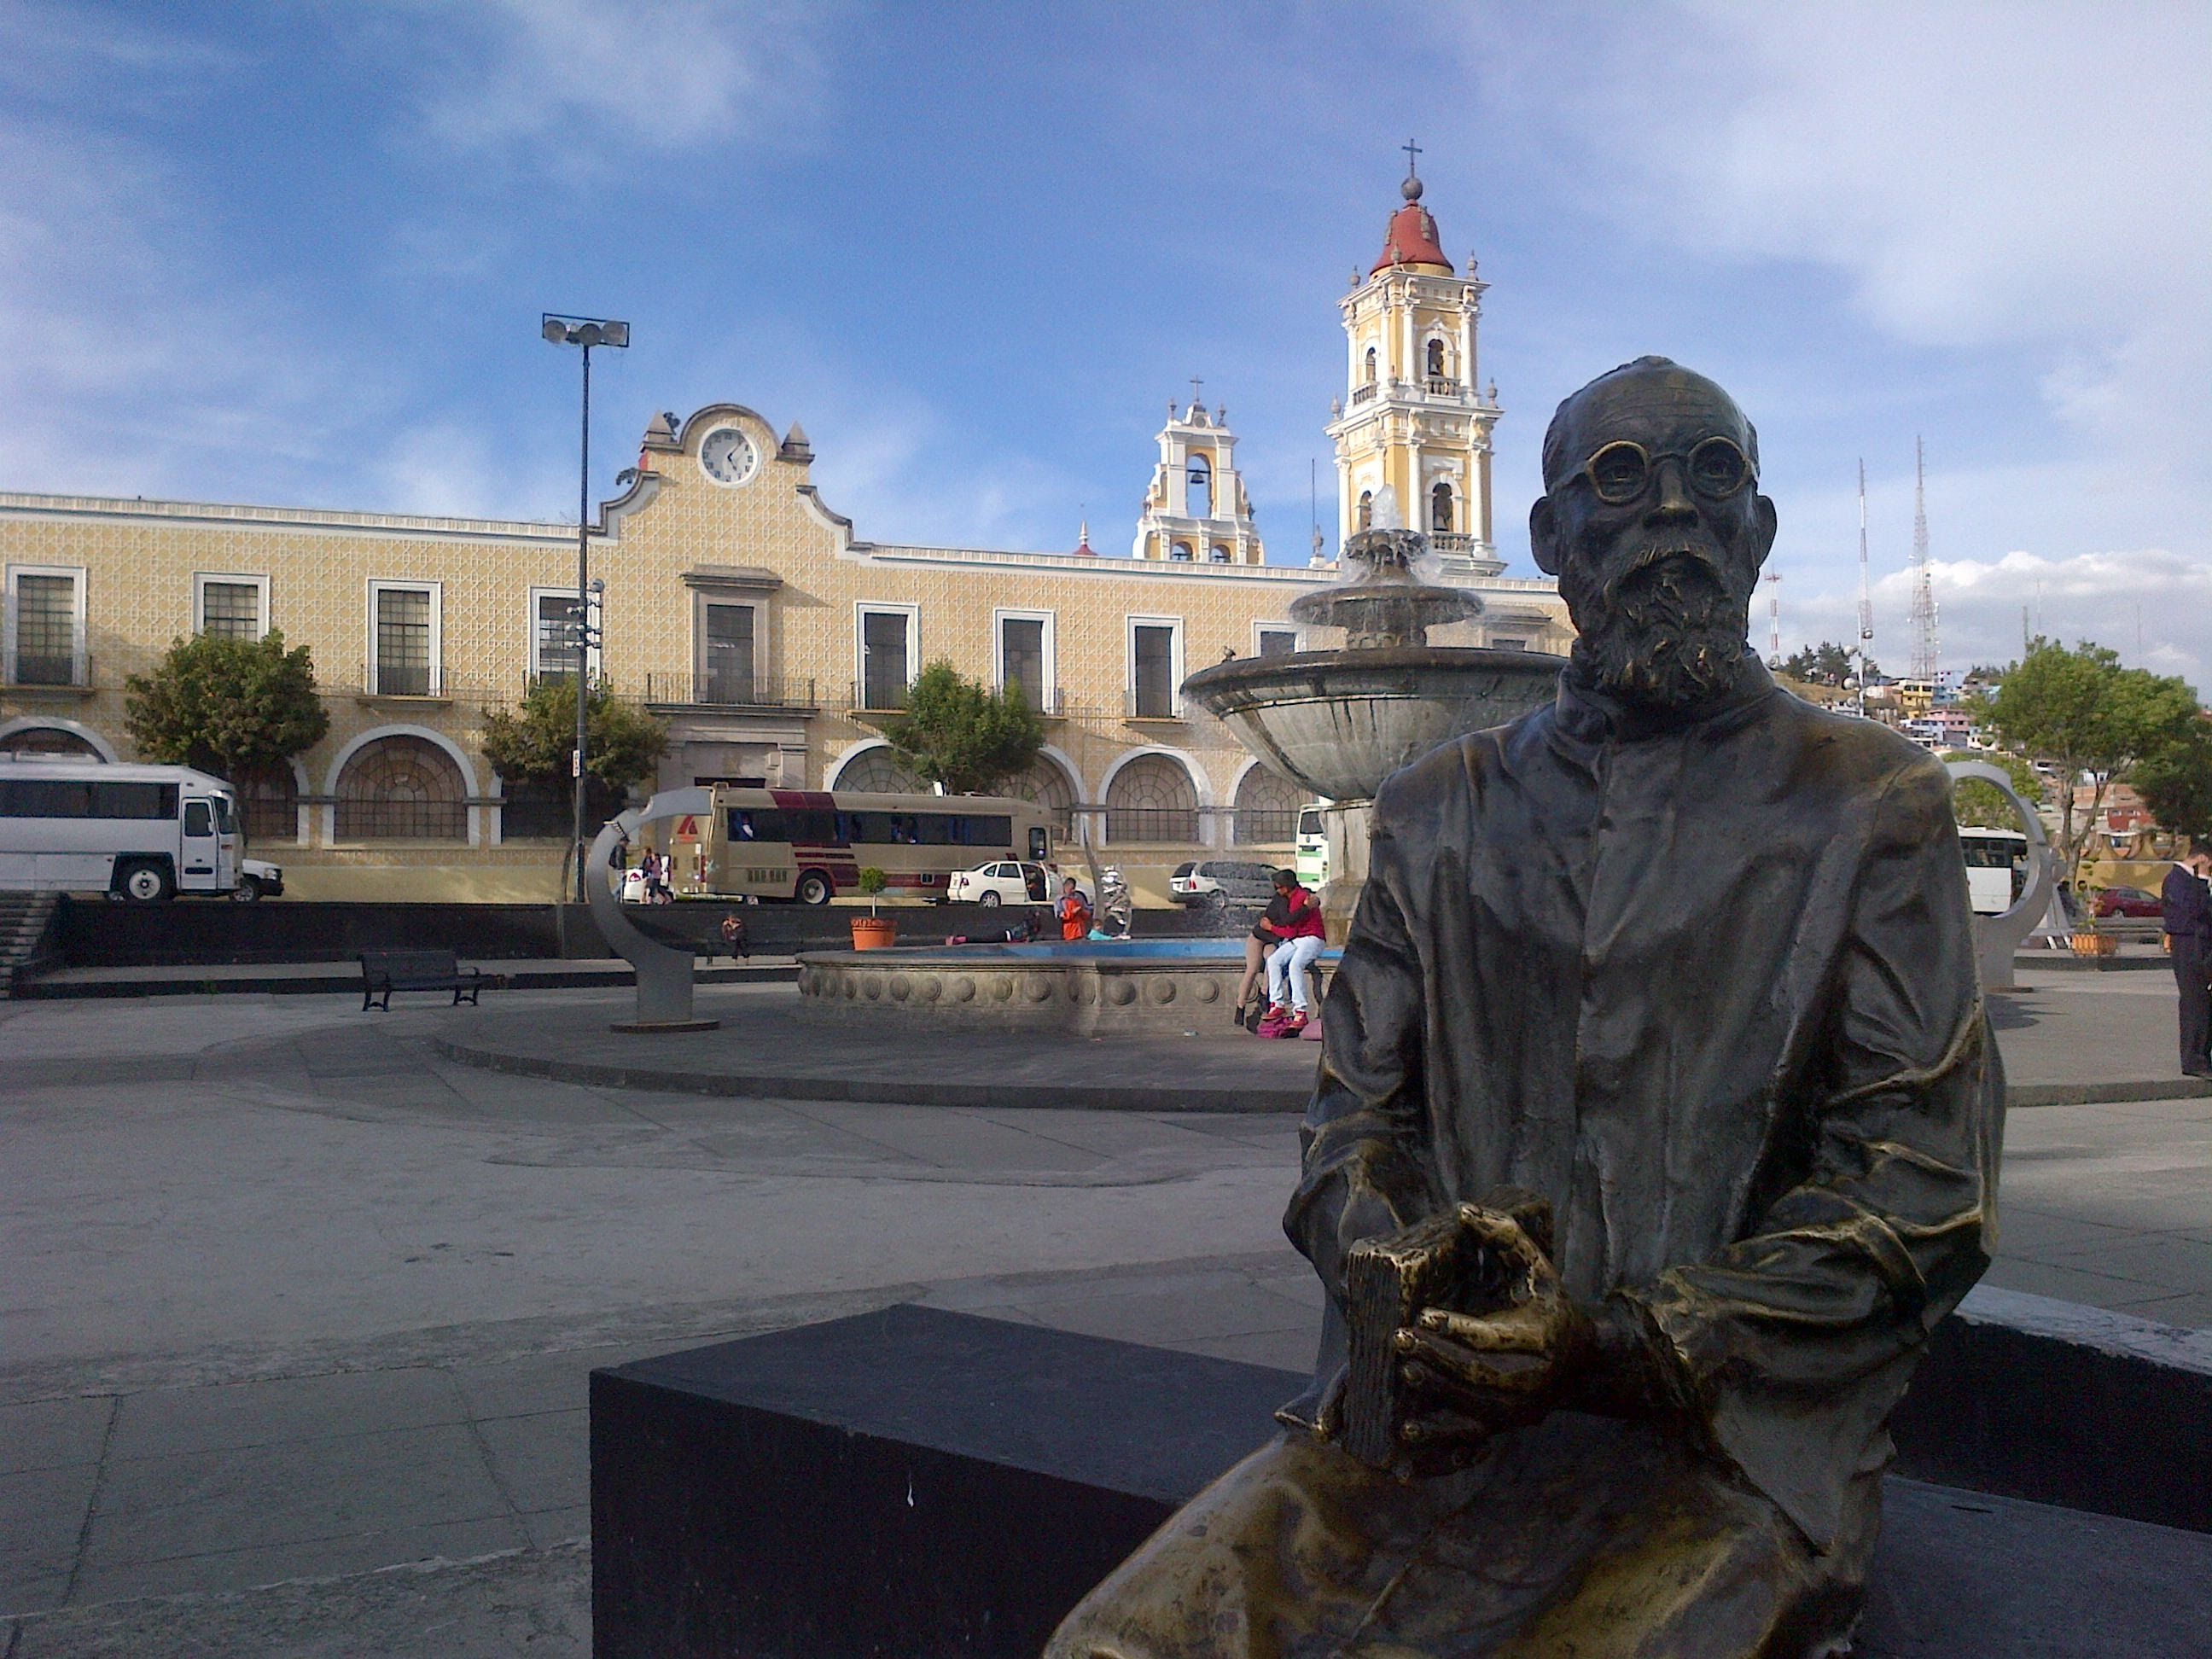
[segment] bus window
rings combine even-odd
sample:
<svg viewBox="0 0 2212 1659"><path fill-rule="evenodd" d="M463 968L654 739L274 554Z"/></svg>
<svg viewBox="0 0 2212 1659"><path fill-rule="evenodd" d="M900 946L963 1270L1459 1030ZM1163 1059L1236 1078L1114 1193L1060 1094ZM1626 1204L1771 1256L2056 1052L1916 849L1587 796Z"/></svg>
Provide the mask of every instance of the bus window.
<svg viewBox="0 0 2212 1659"><path fill-rule="evenodd" d="M808 845L836 844L839 841L837 814L826 809L789 809L781 814L787 826L781 839Z"/></svg>
<svg viewBox="0 0 2212 1659"><path fill-rule="evenodd" d="M1011 817L997 815L978 815L967 818L967 845L1011 847L1013 838L1013 823Z"/></svg>
<svg viewBox="0 0 2212 1659"><path fill-rule="evenodd" d="M1050 854L1048 832L1042 826L1031 826L1029 830L1029 848L1028 855L1030 860L1040 861L1048 860Z"/></svg>
<svg viewBox="0 0 2212 1659"><path fill-rule="evenodd" d="M91 816L92 786L89 782L41 779L20 779L1 783L0 815L21 817L84 817Z"/></svg>
<svg viewBox="0 0 2212 1659"><path fill-rule="evenodd" d="M237 830L237 818L232 798L227 795L218 795L212 798L215 814L219 832L225 835L234 835Z"/></svg>
<svg viewBox="0 0 2212 1659"><path fill-rule="evenodd" d="M177 817L177 787L146 782L97 782L91 785L90 815L96 817L147 820L169 820Z"/></svg>
<svg viewBox="0 0 2212 1659"><path fill-rule="evenodd" d="M185 802L183 831L188 836L209 836L214 835L214 822L209 802L205 799L193 799Z"/></svg>

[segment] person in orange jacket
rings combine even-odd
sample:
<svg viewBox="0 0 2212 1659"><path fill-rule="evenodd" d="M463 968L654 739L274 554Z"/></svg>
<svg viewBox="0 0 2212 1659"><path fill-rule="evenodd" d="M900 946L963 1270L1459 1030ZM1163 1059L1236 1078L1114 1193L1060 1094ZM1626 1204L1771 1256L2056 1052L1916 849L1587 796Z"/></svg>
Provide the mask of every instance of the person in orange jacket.
<svg viewBox="0 0 2212 1659"><path fill-rule="evenodd" d="M1055 907L1064 941L1078 941L1086 938L1091 929L1092 913L1073 877L1063 878L1062 889Z"/></svg>

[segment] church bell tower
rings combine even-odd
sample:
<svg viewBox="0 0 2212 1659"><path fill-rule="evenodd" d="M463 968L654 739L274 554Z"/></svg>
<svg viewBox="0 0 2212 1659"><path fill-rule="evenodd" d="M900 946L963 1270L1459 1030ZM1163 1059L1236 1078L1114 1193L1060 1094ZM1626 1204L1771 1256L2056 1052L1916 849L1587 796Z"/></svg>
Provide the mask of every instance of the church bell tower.
<svg viewBox="0 0 2212 1659"><path fill-rule="evenodd" d="M1197 396L1203 382L1193 380L1194 395L1188 410L1180 415L1171 402L1166 424L1158 434L1159 460L1143 504L1132 548L1135 558L1189 562L1257 564L1264 562L1264 550L1249 500L1234 459L1235 436L1225 425L1225 407L1209 412Z"/></svg>
<svg viewBox="0 0 2212 1659"><path fill-rule="evenodd" d="M1406 526L1427 532L1449 580L1498 575L1505 567L1495 556L1492 517L1492 430L1500 413L1493 386L1478 390L1477 346L1482 283L1470 255L1467 276L1458 275L1441 247L1436 220L1421 204L1425 186L1417 173L1418 146L1408 143L1409 171L1401 187L1405 204L1389 217L1382 254L1340 302L1348 346L1348 386L1326 432L1334 442L1340 493L1339 542L1370 525L1374 502L1386 485L1394 489Z"/></svg>

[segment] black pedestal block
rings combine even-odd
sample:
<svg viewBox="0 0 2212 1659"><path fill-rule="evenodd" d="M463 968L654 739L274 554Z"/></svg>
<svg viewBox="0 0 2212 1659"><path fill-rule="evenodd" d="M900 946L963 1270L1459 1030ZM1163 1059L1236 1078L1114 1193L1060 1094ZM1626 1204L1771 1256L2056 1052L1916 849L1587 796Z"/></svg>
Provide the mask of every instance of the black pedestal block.
<svg viewBox="0 0 2212 1659"><path fill-rule="evenodd" d="M594 1650L597 1659L825 1659L1033 1655L1067 1608L1192 1494L1275 1431L1270 1413L1303 1384L1292 1373L910 1306L595 1371L591 1408ZM1869 1659L1942 1655L1948 1659L2130 1659L2212 1652L2212 1536L1954 1489L1893 1480L1860 1654Z"/></svg>

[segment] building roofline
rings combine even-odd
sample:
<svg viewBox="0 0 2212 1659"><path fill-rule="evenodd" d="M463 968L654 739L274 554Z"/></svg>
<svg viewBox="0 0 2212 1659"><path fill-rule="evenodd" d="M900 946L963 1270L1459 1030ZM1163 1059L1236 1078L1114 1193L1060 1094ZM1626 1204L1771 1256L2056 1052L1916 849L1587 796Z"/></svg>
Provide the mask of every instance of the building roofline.
<svg viewBox="0 0 2212 1659"><path fill-rule="evenodd" d="M6 491L0 491L0 513L101 516L266 525L274 527L386 531L419 535L432 534L507 539L568 540L577 534L574 524L558 521L532 521L356 512L338 509Z"/></svg>

